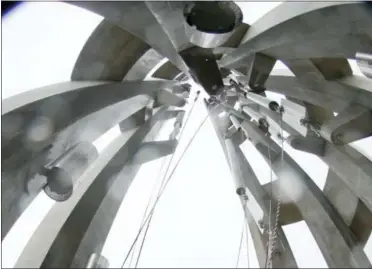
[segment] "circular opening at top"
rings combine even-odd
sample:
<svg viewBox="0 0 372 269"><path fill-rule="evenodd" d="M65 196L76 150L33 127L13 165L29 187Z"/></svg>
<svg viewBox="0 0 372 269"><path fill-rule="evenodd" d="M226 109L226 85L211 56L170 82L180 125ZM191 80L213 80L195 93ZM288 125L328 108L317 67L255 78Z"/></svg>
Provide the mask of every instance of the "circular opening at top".
<svg viewBox="0 0 372 269"><path fill-rule="evenodd" d="M243 18L242 13L239 7L232 1L211 2L207 1L203 1L199 2L195 2L191 4L187 5L184 11L184 15L187 23L191 26L195 26L198 31L209 33L227 33L232 31L241 23Z"/></svg>

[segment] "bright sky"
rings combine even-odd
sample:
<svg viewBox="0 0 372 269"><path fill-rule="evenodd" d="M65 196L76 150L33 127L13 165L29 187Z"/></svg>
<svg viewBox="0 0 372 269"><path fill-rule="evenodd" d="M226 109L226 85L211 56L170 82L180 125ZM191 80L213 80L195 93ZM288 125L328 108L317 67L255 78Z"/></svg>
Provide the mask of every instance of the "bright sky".
<svg viewBox="0 0 372 269"><path fill-rule="evenodd" d="M235 267L243 220L243 212L233 187L233 181L221 147L210 121L207 120L183 158L158 205L142 254L139 267ZM21 92L38 87L69 80L75 62L84 44L91 33L100 22L102 17L68 4L55 2L34 2L21 4L14 13L2 20L3 26L2 59L3 99ZM163 159L159 159L144 165L137 175L125 198L106 241L102 253L109 261L111 267L117 267L121 265L127 250L139 228L144 210ZM54 204L44 193L40 193L15 224L2 243L3 251L3 267L12 267L38 224ZM326 267L325 261L305 223L301 222L283 227L292 247L299 267ZM324 187L328 167L317 157L287 147L288 152L313 179L320 188ZM262 184L270 181L267 164L248 141L241 146ZM201 102L196 105L179 146L175 154L175 161L177 160L196 129L206 114L204 106ZM275 2L238 2L244 13L244 21L250 24L279 3ZM100 152L119 134L117 126L114 127L94 142ZM367 155L372 159L371 151L366 150L372 145L372 139L367 141L354 143L356 148ZM249 238L249 258L251 267L259 267L251 238ZM244 243L239 267L247 267L246 247ZM162 140L167 139L171 129L165 127L157 139ZM366 252L372 260L372 241L371 236L366 247ZM283 68L284 65L278 62L275 68ZM273 94L269 98L277 99L281 96ZM354 62L353 69L358 70Z"/></svg>

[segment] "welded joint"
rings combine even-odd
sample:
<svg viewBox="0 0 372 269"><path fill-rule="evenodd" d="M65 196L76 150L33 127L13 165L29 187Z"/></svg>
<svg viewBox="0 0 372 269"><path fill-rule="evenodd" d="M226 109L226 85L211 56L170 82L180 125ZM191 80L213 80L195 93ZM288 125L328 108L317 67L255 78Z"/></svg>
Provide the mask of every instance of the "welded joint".
<svg viewBox="0 0 372 269"><path fill-rule="evenodd" d="M248 84L251 89L255 92L257 91L260 92L264 91L265 89L264 85L276 62L276 59L261 53L255 53L249 67L248 74L249 79Z"/></svg>
<svg viewBox="0 0 372 269"><path fill-rule="evenodd" d="M326 122L321 126L320 132L323 137L327 140L336 145L342 145L350 143L354 141L362 139L372 135L372 111L368 108L356 104L352 104L337 115Z"/></svg>

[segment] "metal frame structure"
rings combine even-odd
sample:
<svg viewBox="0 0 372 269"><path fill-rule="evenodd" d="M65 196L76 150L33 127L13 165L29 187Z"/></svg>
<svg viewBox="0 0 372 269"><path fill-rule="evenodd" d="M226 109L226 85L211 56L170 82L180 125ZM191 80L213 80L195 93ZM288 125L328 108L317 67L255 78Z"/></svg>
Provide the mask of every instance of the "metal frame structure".
<svg viewBox="0 0 372 269"><path fill-rule="evenodd" d="M100 254L105 240L125 194L142 163L174 153L177 143L177 133L182 124L185 104L191 102L191 93L186 80L191 79L202 86L210 97L205 104L232 173L256 250L260 267L296 268L297 264L281 227L302 220L306 222L329 267L367 268L372 266L363 249L372 230L372 162L349 144L372 135L372 86L370 61L372 57L372 6L366 2L283 2L252 25L242 23L237 7L231 2L227 5L210 2L211 8L221 8L227 18L219 18L228 26L228 16L237 16L229 30L220 28L203 33L203 21L190 21L185 14L195 7L196 12L209 12L195 2L154 1L106 2L81 1L68 3L101 15L105 18L95 29L81 51L71 75L71 81L30 90L2 100L2 240L31 202L43 190L58 201L40 223L20 255L15 267L62 267L99 268L108 264ZM319 189L311 178L283 148L284 139L287 146L316 155L330 167L324 189ZM261 185L250 164L238 146L247 138L279 177L277 182ZM101 153L96 153L92 142L116 124L120 125L121 134ZM281 183L299 185L304 191L300 199L293 197L290 203L281 204ZM177 129L168 141L153 140L165 121L178 118ZM357 59L366 77L353 75L348 59ZM263 219L255 219L250 209L252 198L263 211ZM267 98L266 92L276 92L286 96L280 104ZM33 127L51 130L45 137L33 137ZM277 61L281 61L289 68L285 70L273 69ZM168 60L159 66L163 58Z"/></svg>

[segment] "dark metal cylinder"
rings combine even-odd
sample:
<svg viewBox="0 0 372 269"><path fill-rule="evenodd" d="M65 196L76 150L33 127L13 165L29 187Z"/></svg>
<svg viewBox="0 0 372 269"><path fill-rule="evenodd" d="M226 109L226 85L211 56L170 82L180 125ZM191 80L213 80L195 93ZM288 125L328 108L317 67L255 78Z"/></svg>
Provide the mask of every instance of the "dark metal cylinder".
<svg viewBox="0 0 372 269"><path fill-rule="evenodd" d="M44 176L47 176L47 183L44 187L44 190L47 195L54 200L59 201L66 201L72 194L74 184L87 168L98 156L98 151L92 143L88 142L81 142L70 148L58 158L45 166Z"/></svg>
<svg viewBox="0 0 372 269"><path fill-rule="evenodd" d="M239 27L242 22L243 16L239 7L232 1L200 1L186 5L184 12L185 22L185 30L191 42L199 47L208 48L215 48L224 44L231 36L236 28Z"/></svg>

